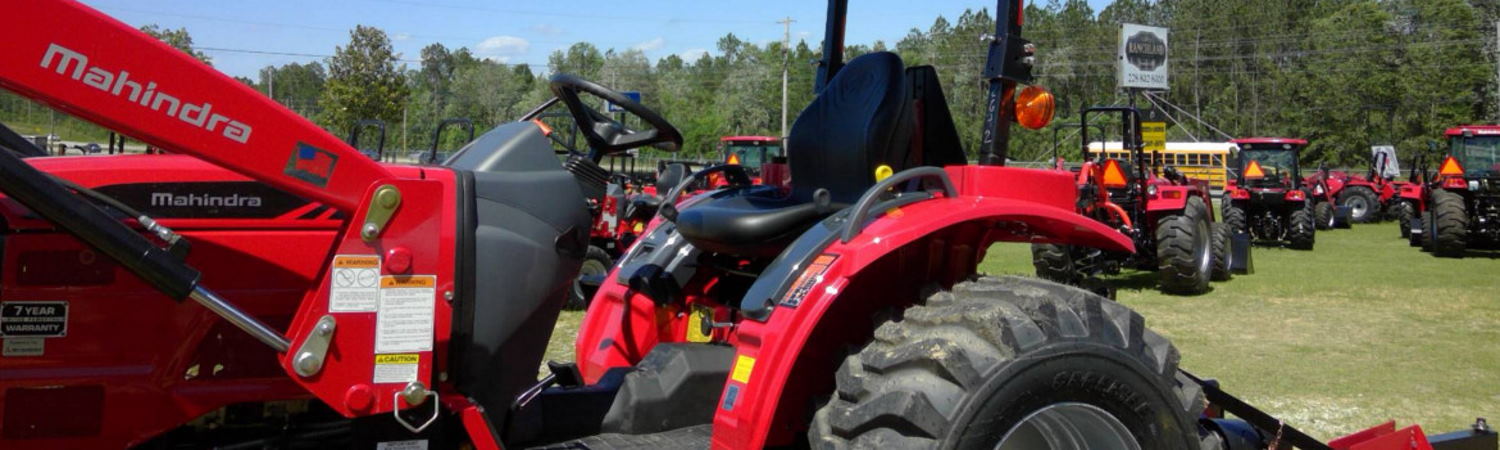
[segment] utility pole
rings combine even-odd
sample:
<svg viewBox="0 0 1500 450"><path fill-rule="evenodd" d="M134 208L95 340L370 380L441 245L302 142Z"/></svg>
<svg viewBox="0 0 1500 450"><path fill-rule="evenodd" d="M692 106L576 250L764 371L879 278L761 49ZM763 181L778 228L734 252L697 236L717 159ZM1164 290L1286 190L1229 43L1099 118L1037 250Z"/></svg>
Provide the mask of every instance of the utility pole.
<svg viewBox="0 0 1500 450"><path fill-rule="evenodd" d="M1497 76L1496 80L1497 86L1496 120L1500 122L1500 20L1495 21L1496 35L1496 46Z"/></svg>
<svg viewBox="0 0 1500 450"><path fill-rule="evenodd" d="M781 131L779 137L784 139L788 134L788 82L790 49L789 45L790 41L790 24L794 22L793 18L787 17L782 20L777 22L784 25L784 34L783 45L784 55L782 79Z"/></svg>
<svg viewBox="0 0 1500 450"><path fill-rule="evenodd" d="M267 71L268 97L275 101L274 88L274 80L275 70L274 66L268 66Z"/></svg>

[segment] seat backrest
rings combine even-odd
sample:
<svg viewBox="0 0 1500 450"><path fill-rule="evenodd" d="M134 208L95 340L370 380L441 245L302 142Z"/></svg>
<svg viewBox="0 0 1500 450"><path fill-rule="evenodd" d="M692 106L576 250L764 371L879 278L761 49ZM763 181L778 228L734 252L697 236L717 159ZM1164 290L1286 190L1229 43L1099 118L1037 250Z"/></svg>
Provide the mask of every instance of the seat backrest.
<svg viewBox="0 0 1500 450"><path fill-rule="evenodd" d="M914 101L913 108L918 125L913 140L913 151L923 166L943 166L967 164L967 159L936 70L933 66L914 66L906 69L907 82L910 86L910 93Z"/></svg>
<svg viewBox="0 0 1500 450"><path fill-rule="evenodd" d="M853 203L875 183L874 170L881 165L888 165L897 172L921 163L911 151L914 117L902 60L895 53L877 52L860 56L849 61L799 116L788 134L787 147L793 198L809 201L818 188L827 189L834 203Z"/></svg>

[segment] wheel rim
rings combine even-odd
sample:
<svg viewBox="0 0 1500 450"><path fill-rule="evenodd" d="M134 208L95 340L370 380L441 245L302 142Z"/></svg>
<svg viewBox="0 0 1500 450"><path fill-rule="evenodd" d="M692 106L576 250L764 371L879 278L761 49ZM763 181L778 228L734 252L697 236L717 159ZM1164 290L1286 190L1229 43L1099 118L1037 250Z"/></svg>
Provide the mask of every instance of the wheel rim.
<svg viewBox="0 0 1500 450"><path fill-rule="evenodd" d="M1369 205L1362 196L1353 196L1347 202L1347 206L1349 206L1351 210L1351 214L1356 217L1363 217L1369 209Z"/></svg>
<svg viewBox="0 0 1500 450"><path fill-rule="evenodd" d="M1139 444L1123 423L1107 412L1095 406L1083 403L1065 402L1053 404L1032 413L1007 431L995 448L999 450L1031 450L1035 449L1070 450L1105 449L1140 450Z"/></svg>
<svg viewBox="0 0 1500 450"><path fill-rule="evenodd" d="M1195 241L1199 249L1196 262L1197 261L1198 273L1205 274L1209 272L1212 261L1211 256L1211 229L1207 221L1200 221L1198 226L1199 232Z"/></svg>

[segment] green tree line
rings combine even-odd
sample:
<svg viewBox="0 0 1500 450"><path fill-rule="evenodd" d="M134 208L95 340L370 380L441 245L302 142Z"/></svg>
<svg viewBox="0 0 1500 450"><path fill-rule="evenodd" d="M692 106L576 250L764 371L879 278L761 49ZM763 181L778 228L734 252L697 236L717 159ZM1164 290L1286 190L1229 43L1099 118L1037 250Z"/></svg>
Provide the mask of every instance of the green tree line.
<svg viewBox="0 0 1500 450"><path fill-rule="evenodd" d="M1160 109L1173 119L1169 139L1218 141L1251 135L1304 137L1314 142L1305 159L1340 165L1362 165L1372 143L1394 143L1405 158L1454 124L1492 121L1497 115L1495 20L1500 20L1500 2L1489 0L1118 0L1097 11L1084 0L1030 1L1025 10L1025 35L1038 46L1036 80L1054 92L1059 102L1057 123L1077 121L1077 112L1085 106L1134 102L1139 107ZM819 42L752 44L730 33L719 39L714 52L688 58L673 54L653 61L638 50L603 49L584 41L551 53L546 68L504 63L477 57L470 49L432 44L422 49L417 60L402 60L382 30L361 25L350 32L350 40L325 60L266 67L249 84L342 137L357 119L376 118L391 124L390 146L426 147L434 125L446 117L468 117L482 129L513 119L551 96L546 80L549 73L568 72L619 90L641 90L646 104L659 111L684 132L686 157L709 157L720 135L780 135L782 69L787 68L791 120L813 97L811 87L820 51ZM952 18L936 17L928 28L914 28L894 43L876 42L849 46L848 57L872 51L895 51L910 65L937 66L967 153L974 154L983 117L982 67L987 46L979 37L993 31L993 17L987 9L973 9ZM1117 86L1117 47L1121 22L1169 27L1171 90L1147 97L1126 95ZM1022 160L1043 160L1053 147L1051 130L1017 132L1010 156ZM187 52L195 52L185 30L148 29ZM8 95L0 100L0 117L13 117L35 107ZM1076 158L1077 140L1064 144L1065 156ZM444 146L460 145L455 135Z"/></svg>

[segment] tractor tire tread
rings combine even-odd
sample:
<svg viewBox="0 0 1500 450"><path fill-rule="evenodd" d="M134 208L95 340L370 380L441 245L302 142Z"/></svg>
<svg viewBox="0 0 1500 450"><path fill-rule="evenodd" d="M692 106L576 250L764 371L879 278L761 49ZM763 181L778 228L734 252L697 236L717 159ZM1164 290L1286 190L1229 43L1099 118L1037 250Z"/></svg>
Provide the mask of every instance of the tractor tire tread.
<svg viewBox="0 0 1500 450"><path fill-rule="evenodd" d="M1204 449L1217 447L1216 435L1193 425L1205 406L1202 389L1178 371L1179 353L1167 339L1144 327L1144 318L1128 308L1078 288L1029 277L984 277L954 285L951 291L939 291L877 327L876 337L858 352L847 357L835 375L836 394L815 412L808 434L811 448L937 448L952 440L987 391L993 390L991 379L1013 363L1027 360L1033 352L1077 342L1090 351L1104 347L1125 353L1171 394L1169 416L1177 420L1162 433L1181 432L1183 440L1163 447Z"/></svg>
<svg viewBox="0 0 1500 450"><path fill-rule="evenodd" d="M1463 197L1458 194L1442 190L1435 190L1432 195L1433 203L1432 207L1435 219L1436 233L1432 236L1434 254L1440 257L1459 258L1463 257L1466 250L1469 226L1469 219Z"/></svg>

